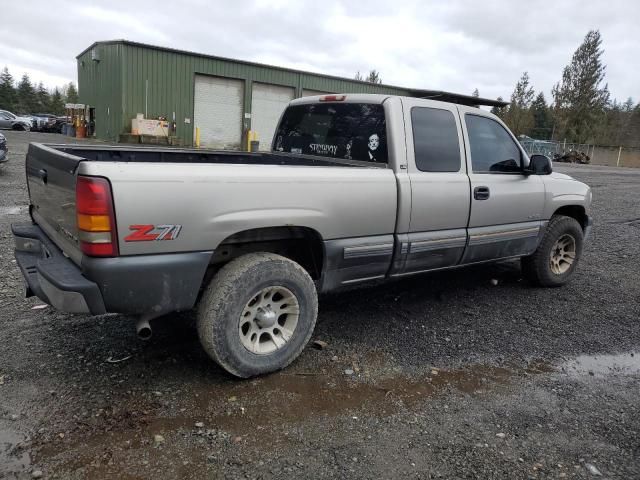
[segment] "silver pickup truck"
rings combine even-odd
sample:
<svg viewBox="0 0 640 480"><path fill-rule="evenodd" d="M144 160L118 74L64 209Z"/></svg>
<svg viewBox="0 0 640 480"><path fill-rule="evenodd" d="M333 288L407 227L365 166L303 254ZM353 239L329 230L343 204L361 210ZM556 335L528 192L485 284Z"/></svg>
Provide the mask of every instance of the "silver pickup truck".
<svg viewBox="0 0 640 480"><path fill-rule="evenodd" d="M167 313L197 308L198 334L207 353L233 376L248 377L284 368L299 355L314 331L319 294L338 287L497 260L521 258L524 275L535 284L548 287L564 285L575 271L590 225L591 188L567 175L552 173L551 161L545 156L528 156L500 119L479 108L423 99L378 95L334 95L294 100L284 111L269 153L230 152L114 146L29 145L26 163L32 224L13 226L16 258L28 285L27 295L35 295L62 311L93 314L122 313L137 317L139 336L150 337L149 320Z"/></svg>

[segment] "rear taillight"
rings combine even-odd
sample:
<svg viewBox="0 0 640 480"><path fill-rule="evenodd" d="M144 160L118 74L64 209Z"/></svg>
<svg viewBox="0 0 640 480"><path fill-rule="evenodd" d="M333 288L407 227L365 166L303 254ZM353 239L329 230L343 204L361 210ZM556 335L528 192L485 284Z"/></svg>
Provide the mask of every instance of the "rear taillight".
<svg viewBox="0 0 640 480"><path fill-rule="evenodd" d="M118 255L117 235L114 210L110 184L106 178L98 177L78 176L76 184L76 207L78 234L81 251L90 256L113 257Z"/></svg>

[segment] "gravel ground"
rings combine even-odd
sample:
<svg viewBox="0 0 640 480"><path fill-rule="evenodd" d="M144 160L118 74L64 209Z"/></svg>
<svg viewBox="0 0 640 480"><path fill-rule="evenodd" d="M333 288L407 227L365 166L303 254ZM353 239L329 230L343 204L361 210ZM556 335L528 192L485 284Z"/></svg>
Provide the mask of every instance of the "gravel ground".
<svg viewBox="0 0 640 480"><path fill-rule="evenodd" d="M145 344L136 339L132 320L116 315L93 317L58 313L51 308L36 309L38 299L23 299L22 279L13 259L10 223L27 221L27 191L24 180L24 155L29 141L67 141L59 135L6 132L10 147L9 163L0 167L0 333L0 478L125 479L166 478L597 478L640 479L640 170L581 166L556 167L590 184L594 191L594 231L572 283L560 289L535 289L522 280L517 263L505 263L425 276L322 296L316 338L328 342L327 349L307 348L299 360L284 372L248 381L233 380L206 357L199 345L192 313L156 319L153 340Z"/></svg>

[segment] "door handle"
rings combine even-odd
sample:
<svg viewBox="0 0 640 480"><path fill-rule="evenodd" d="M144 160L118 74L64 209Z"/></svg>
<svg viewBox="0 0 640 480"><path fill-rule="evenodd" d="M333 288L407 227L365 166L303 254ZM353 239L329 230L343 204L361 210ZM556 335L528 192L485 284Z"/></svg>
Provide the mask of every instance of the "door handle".
<svg viewBox="0 0 640 480"><path fill-rule="evenodd" d="M490 191L488 187L484 186L479 186L474 188L474 199L479 200L486 200L490 198Z"/></svg>

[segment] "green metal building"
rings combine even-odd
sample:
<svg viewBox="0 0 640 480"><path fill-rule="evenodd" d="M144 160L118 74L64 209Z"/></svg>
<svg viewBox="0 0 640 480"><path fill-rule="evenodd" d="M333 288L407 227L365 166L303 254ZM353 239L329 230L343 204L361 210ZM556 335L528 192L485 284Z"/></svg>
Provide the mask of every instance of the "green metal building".
<svg viewBox="0 0 640 480"><path fill-rule="evenodd" d="M87 117L92 121L94 137L110 141L118 141L132 131L132 120L141 114L148 119L165 118L177 127L167 134L175 137L181 145L193 146L197 126L201 146L211 148L242 148L246 146L247 132L252 131L260 142L260 148L268 150L280 115L289 101L298 97L331 93L375 93L422 97L473 105L505 105L497 101L438 91L403 88L237 60L119 40L94 43L77 56L79 101L85 105Z"/></svg>
<svg viewBox="0 0 640 480"><path fill-rule="evenodd" d="M195 126L200 128L201 146L215 148L240 148L248 130L256 131L261 149L268 148L278 119L286 104L294 98L327 93L378 93L404 95L412 95L412 90L318 74L148 45L122 40L95 42L77 57L79 99L91 112L97 138L117 142L121 134L130 133L132 121L139 113L152 120L162 116L176 124L175 134L184 146L194 144Z"/></svg>

